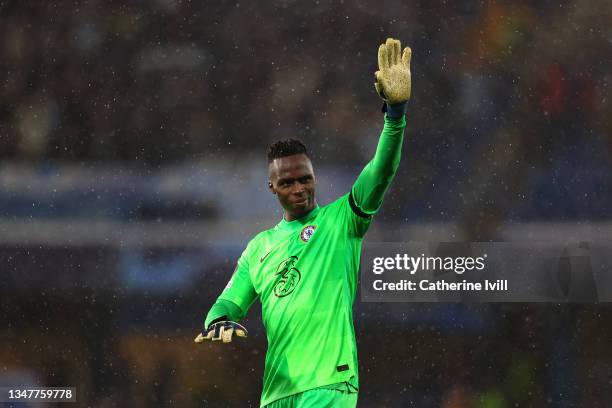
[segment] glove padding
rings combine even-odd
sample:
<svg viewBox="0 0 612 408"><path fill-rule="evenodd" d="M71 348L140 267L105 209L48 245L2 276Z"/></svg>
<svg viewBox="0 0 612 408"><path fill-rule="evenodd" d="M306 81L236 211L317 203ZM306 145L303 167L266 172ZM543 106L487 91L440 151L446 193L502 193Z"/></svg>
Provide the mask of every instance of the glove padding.
<svg viewBox="0 0 612 408"><path fill-rule="evenodd" d="M194 339L195 343L202 343L206 340L218 341L221 340L225 343L231 342L234 334L239 337L247 337L248 333L245 327L235 322L224 320L212 324Z"/></svg>
<svg viewBox="0 0 612 408"><path fill-rule="evenodd" d="M376 78L375 87L377 92L388 104L392 105L404 102L410 99L411 93L411 76L410 69L411 51L410 47L406 47L400 57L401 45L399 40L388 38L385 43L380 45L378 52L378 61L379 69L375 74Z"/></svg>

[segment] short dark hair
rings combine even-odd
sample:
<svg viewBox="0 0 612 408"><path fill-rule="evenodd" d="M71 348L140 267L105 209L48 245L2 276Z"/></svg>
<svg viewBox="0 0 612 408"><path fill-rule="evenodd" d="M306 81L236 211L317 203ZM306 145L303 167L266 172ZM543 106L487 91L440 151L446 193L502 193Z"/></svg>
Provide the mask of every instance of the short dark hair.
<svg viewBox="0 0 612 408"><path fill-rule="evenodd" d="M300 140L296 139L289 138L287 139L278 141L270 145L268 149L267 157L269 163L278 158L299 154L304 154L309 157L308 152L306 147Z"/></svg>

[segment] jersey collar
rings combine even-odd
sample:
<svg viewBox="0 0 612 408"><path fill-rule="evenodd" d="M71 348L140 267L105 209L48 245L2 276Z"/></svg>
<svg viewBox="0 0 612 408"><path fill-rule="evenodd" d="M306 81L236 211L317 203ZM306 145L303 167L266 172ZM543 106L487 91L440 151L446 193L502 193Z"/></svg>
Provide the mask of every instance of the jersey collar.
<svg viewBox="0 0 612 408"><path fill-rule="evenodd" d="M320 210L320 208L317 204L308 214L298 219L291 221L287 221L283 218L277 226L280 230L295 230L301 228L316 217Z"/></svg>

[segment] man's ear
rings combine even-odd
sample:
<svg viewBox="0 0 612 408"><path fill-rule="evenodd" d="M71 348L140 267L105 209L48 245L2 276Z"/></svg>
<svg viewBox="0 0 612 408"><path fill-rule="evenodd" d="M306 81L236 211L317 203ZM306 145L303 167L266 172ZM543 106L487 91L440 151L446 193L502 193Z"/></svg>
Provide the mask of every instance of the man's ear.
<svg viewBox="0 0 612 408"><path fill-rule="evenodd" d="M273 189L273 185L271 181L268 181L268 187L270 191L274 194L276 194L275 190Z"/></svg>

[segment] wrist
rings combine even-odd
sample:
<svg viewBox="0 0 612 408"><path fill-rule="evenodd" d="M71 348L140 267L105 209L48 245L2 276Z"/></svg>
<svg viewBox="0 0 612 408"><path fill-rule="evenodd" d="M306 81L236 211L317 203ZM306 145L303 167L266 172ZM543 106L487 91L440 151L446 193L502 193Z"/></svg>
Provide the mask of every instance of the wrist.
<svg viewBox="0 0 612 408"><path fill-rule="evenodd" d="M395 119L401 118L406 114L407 108L407 101L395 104L390 104L387 102L384 103L383 108L383 112L386 112L389 117Z"/></svg>
<svg viewBox="0 0 612 408"><path fill-rule="evenodd" d="M207 325L205 323L205 329L208 330L209 330L212 325L221 321L225 321L229 318L225 315L218 317L209 322Z"/></svg>

